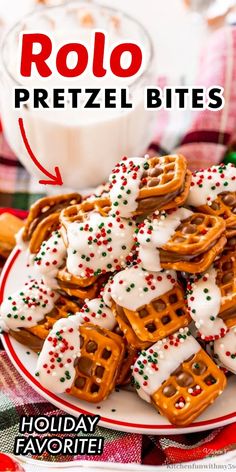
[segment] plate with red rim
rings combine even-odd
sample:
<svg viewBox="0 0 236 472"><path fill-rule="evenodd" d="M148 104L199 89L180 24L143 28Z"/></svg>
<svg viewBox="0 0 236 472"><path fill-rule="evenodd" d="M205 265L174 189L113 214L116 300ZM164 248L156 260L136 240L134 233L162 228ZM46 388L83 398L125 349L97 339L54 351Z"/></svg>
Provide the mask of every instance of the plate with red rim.
<svg viewBox="0 0 236 472"><path fill-rule="evenodd" d="M135 392L124 389L116 389L106 400L99 404L91 404L80 400L67 394L58 395L47 390L42 386L34 375L36 368L37 355L26 347L22 345L15 340L8 334L4 332L1 336L3 344L8 355L15 367L28 384L44 398L59 408L68 413L77 416L81 414L94 414L102 416L98 425L121 431L148 434L162 434L166 435L175 434L189 433L207 430L228 424L234 422L236 418L236 398L235 394L236 384L236 376L230 377L226 388L222 395L190 426L182 428L178 428L170 424L167 419L158 414L154 407L140 399ZM0 282L0 302L5 297L21 287L23 282L25 282L31 277L35 275L32 267L27 267L27 254L15 248L6 263L2 272Z"/></svg>

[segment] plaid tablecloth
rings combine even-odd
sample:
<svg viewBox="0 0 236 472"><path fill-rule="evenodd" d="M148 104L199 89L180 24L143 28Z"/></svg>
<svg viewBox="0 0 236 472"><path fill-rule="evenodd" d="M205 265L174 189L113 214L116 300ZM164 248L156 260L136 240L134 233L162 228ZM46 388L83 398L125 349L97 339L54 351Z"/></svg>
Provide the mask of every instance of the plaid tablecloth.
<svg viewBox="0 0 236 472"><path fill-rule="evenodd" d="M174 149L180 150L188 156L190 168L205 167L220 162L223 158L228 144L236 129L236 101L235 90L232 86L236 78L236 28L225 29L214 36L204 50L204 61L201 67L201 84L206 86L218 84L226 87L227 97L227 105L224 111L215 113L201 112L191 117L186 114L176 112L171 114L165 110L159 111L154 139L149 149L150 153L166 153ZM167 464L194 460L223 453L236 447L236 423L222 428L218 428L208 432L173 436L144 436L137 434L122 433L98 427L95 434L105 437L105 444L103 456L87 457L88 460L102 460L112 462L154 464ZM12 453L14 438L18 432L20 416L43 414L48 416L64 414L45 400L26 384L8 359L5 351L0 349L0 452ZM22 218L27 214L21 210L27 210L32 202L41 196L44 190L27 173L16 158L7 144L2 133L0 133L0 206L3 212L9 209ZM36 459L63 461L65 457L58 456L54 458L43 455ZM168 85L168 80L164 77L158 79L158 85L163 86ZM79 459L69 457L68 460Z"/></svg>
<svg viewBox="0 0 236 472"><path fill-rule="evenodd" d="M221 454L236 448L236 422L228 426L210 431L185 435L166 436L146 436L138 434L125 433L109 430L105 428L97 427L96 434L105 438L104 449L102 456L81 456L69 457L61 456L51 457L45 454L35 458L39 460L64 461L68 460L85 459L95 461L101 461L154 465L169 464L190 461ZM26 383L12 365L5 352L0 350L0 415L1 419L0 426L0 452L9 453L13 452L14 439L19 430L20 415L44 415L48 416L57 415L63 415L64 413L47 402Z"/></svg>

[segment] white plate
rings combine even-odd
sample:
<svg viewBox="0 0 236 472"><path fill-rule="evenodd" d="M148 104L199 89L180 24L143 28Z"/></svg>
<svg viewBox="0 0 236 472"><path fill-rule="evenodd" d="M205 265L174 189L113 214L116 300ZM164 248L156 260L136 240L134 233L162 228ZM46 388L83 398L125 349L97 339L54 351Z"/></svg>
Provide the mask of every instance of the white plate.
<svg viewBox="0 0 236 472"><path fill-rule="evenodd" d="M76 416L82 413L102 415L99 425L109 428L127 432L161 434L166 435L202 431L225 425L234 422L236 417L236 376L230 378L227 388L223 393L191 426L184 428L177 428L171 425L166 419L159 415L153 407L140 399L135 393L129 391L121 390L113 392L107 400L98 405L95 405L84 402L65 394L61 395L56 395L43 388L34 376L37 358L36 354L20 344L7 334L3 334L2 340L9 357L21 375L31 386L35 390L39 393L47 400L63 410ZM15 249L8 260L1 275L0 300L9 295L14 291L18 289L30 276L34 275L32 268L27 268L26 259L26 254Z"/></svg>

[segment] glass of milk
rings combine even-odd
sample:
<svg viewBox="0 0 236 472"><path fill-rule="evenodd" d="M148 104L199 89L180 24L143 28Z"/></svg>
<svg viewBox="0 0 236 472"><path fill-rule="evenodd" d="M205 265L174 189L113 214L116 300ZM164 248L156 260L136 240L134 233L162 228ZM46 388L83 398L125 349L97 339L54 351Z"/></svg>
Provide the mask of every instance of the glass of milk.
<svg viewBox="0 0 236 472"><path fill-rule="evenodd" d="M2 65L1 112L4 130L9 144L27 170L37 178L45 178L33 163L26 152L18 126L18 116L23 118L27 137L31 147L38 160L51 173L57 165L60 169L65 188L72 189L92 188L106 180L114 164L125 155L132 156L144 154L151 137L153 112L145 111L143 98L145 85L153 85L153 51L151 39L142 25L128 15L112 8L88 2L76 1L53 7L42 7L25 17L8 32L2 45L1 58ZM114 47L115 43L130 41L136 42L143 47L144 68L137 79L117 79L113 76L100 79L94 78L88 73L75 79L65 79L54 74L52 79L24 78L20 76L17 51L19 46L19 34L24 31L44 32L51 35L57 45L75 41L83 43L90 42L93 29L104 30L108 33L108 47ZM20 85L24 87L47 88L81 88L106 87L110 88L121 87L129 87L129 97L133 104L133 108L121 109L43 109L35 110L28 104L19 110L14 110L13 89Z"/></svg>

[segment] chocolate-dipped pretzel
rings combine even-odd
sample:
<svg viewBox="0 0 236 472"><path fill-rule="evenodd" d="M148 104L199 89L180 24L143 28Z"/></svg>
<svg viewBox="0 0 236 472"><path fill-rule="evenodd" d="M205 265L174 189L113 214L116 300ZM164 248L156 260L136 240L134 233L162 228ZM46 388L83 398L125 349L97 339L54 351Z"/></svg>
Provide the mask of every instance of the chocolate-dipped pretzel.
<svg viewBox="0 0 236 472"><path fill-rule="evenodd" d="M221 338L227 333L227 320L232 318L236 319L236 274L235 253L227 251L226 253L223 253L205 273L189 278L187 286L187 300L191 317L193 318L202 338L209 341L215 339Z"/></svg>
<svg viewBox="0 0 236 472"><path fill-rule="evenodd" d="M213 166L207 169L195 172L192 177L192 183L187 201L188 204L195 208L200 212L215 216L220 216L225 220L226 226L226 234L228 238L236 234L236 169L233 164L221 165L217 166Z"/></svg>
<svg viewBox="0 0 236 472"><path fill-rule="evenodd" d="M138 260L145 269L152 270L159 270L161 267L167 269L172 269L194 273L199 273L205 271L214 260L219 253L221 253L226 242L226 238L224 234L225 228L225 223L223 219L219 217L197 213L193 213L189 210L184 208L180 208L171 212L162 212L148 217L144 222L140 224L136 240L138 251Z"/></svg>
<svg viewBox="0 0 236 472"><path fill-rule="evenodd" d="M79 205L72 206L62 211L60 218L63 230L63 236L67 249L67 253L66 268L67 272L78 279L83 279L88 281L92 278L119 270L131 262L133 258L131 251L132 251L134 244L133 236L136 225L133 220L123 219L117 214L110 211L110 200L106 198L104 199L87 200Z"/></svg>
<svg viewBox="0 0 236 472"><path fill-rule="evenodd" d="M111 306L120 327L128 341L134 348L143 348L173 333L179 329L188 325L191 319L188 312L184 296L184 291L178 282L176 273L172 271L149 272L137 266L133 266L122 271L116 274L105 289L104 298Z"/></svg>

